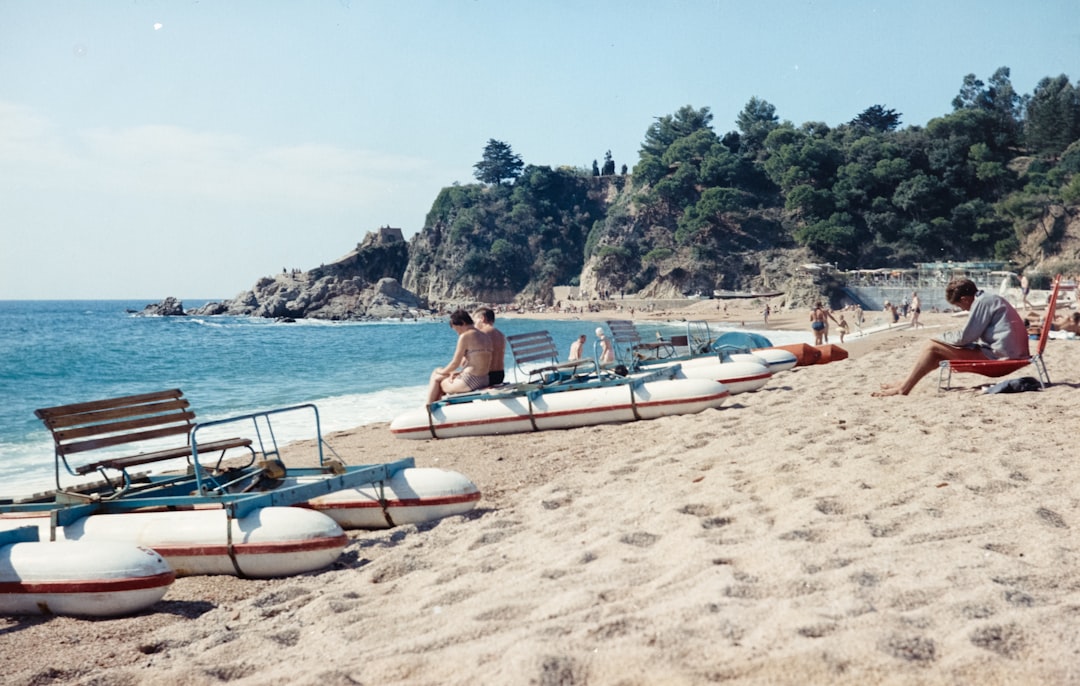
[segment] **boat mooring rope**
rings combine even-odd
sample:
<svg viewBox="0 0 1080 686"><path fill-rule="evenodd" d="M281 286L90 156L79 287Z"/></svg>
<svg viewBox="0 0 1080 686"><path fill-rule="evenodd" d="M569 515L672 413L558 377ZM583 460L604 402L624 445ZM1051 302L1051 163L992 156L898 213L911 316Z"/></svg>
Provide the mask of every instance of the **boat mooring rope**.
<svg viewBox="0 0 1080 686"><path fill-rule="evenodd" d="M233 542L232 529L233 518L231 509L225 509L226 517L227 553L234 568L239 578L248 578L242 570L239 565L235 547Z"/></svg>
<svg viewBox="0 0 1080 686"><path fill-rule="evenodd" d="M533 431L538 431L540 430L537 425L533 409L532 394L528 392L526 395L528 403L528 414L531 426Z"/></svg>
<svg viewBox="0 0 1080 686"><path fill-rule="evenodd" d="M384 518L387 523L389 528L394 528L396 525L391 516L388 509L389 504L385 496L385 481L379 481L375 483L380 505L381 506Z"/></svg>
<svg viewBox="0 0 1080 686"><path fill-rule="evenodd" d="M636 397L634 393L634 387L636 384L636 382L633 382L626 384L630 391L630 403L633 414L635 420L641 420L642 418L638 412L638 408L636 402Z"/></svg>
<svg viewBox="0 0 1080 686"><path fill-rule="evenodd" d="M432 438L438 438L435 431L434 419L432 415L432 410L431 410L433 403L428 403L425 407L427 413L429 429Z"/></svg>

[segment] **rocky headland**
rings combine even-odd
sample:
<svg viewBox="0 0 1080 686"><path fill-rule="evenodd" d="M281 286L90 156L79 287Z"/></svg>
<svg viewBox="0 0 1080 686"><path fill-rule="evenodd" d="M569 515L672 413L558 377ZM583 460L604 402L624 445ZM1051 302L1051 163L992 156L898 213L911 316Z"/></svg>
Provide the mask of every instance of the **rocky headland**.
<svg viewBox="0 0 1080 686"><path fill-rule="evenodd" d="M418 297L401 286L399 278L404 273L408 259L408 247L399 229L385 227L369 233L356 248L338 260L307 271L294 271L261 278L252 288L229 300L209 303L186 312L193 315L241 315L285 320L307 318L330 320L359 320L419 317L427 312Z"/></svg>

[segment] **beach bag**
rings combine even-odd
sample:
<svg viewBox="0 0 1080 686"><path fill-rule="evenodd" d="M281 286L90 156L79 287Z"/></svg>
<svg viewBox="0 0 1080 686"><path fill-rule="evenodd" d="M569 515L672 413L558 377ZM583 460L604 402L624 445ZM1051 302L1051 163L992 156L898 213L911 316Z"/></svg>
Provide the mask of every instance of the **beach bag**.
<svg viewBox="0 0 1080 686"><path fill-rule="evenodd" d="M984 393L988 394L1005 393L1014 393L1041 390L1041 386L1038 380L1034 377L1026 376L1001 382L986 389Z"/></svg>

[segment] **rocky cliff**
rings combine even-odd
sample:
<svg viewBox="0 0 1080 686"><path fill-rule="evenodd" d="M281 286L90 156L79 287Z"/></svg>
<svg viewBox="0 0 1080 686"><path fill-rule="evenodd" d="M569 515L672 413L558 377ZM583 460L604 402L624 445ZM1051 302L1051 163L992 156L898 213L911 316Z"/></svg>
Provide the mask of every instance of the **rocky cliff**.
<svg viewBox="0 0 1080 686"><path fill-rule="evenodd" d="M419 299L400 285L400 279L408 262L408 247L399 230L387 227L368 234L355 249L338 260L308 271L285 272L260 279L252 289L220 303L210 303L187 313L201 315L242 315L283 319L310 318L332 320L354 320L415 317L423 307Z"/></svg>
<svg viewBox="0 0 1080 686"><path fill-rule="evenodd" d="M483 303L553 303L555 286L577 285L585 298L612 296L665 299L722 291L783 292L784 298L773 306L805 306L834 291L838 286L799 266L817 260L810 250L793 245L783 212L763 207L725 213L688 243L679 241L678 213L641 202L642 189L634 189L628 178L582 178L571 173L541 168L512 189L477 186L444 188L429 214L428 224L406 244L399 229L383 228L368 234L356 249L336 261L311 270L267 276L237 297L187 312L200 315L231 314L286 319L306 317L333 320L398 318ZM1049 205L1019 247L1017 268L1033 275L1080 272L1080 213L1075 206ZM142 314L183 315L182 305L172 299L148 307Z"/></svg>

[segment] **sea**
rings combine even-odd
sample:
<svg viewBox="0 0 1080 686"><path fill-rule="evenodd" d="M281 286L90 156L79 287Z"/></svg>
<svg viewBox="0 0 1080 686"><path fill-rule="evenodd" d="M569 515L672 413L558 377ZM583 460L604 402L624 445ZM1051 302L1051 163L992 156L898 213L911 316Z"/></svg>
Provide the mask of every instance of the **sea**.
<svg viewBox="0 0 1080 686"><path fill-rule="evenodd" d="M388 422L404 411L424 404L430 371L451 361L457 337L445 318L367 322L333 322L303 319L288 323L262 318L223 316L154 317L137 315L148 302L116 300L36 301L0 301L0 496L26 495L55 486L52 439L34 413L34 409L173 388L181 388L202 422L280 408L314 405L316 410L302 407L273 416L273 437L279 444L371 423ZM506 335L548 330L562 352L582 333L592 346L599 321L497 317L496 324ZM809 342L809 332L761 331L775 344ZM645 324L666 334L685 332L685 322ZM507 350L508 380L516 380L511 357ZM196 308L202 301L190 301L184 305Z"/></svg>

